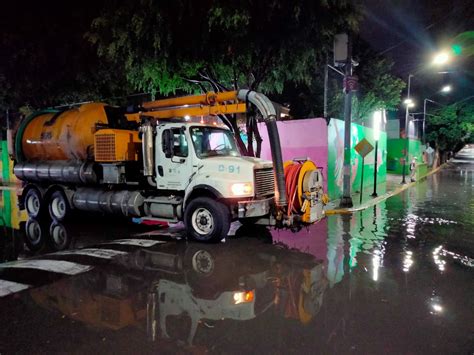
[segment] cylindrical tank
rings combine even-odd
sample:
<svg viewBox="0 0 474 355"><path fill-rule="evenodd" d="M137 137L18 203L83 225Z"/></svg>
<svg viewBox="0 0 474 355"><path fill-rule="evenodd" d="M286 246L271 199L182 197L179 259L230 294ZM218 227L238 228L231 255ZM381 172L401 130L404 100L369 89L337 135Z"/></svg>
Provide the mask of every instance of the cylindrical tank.
<svg viewBox="0 0 474 355"><path fill-rule="evenodd" d="M94 140L94 135L97 125L107 124L108 122L103 103L88 103L69 110L63 111L48 110L35 113L30 116L20 124L15 142L16 158L18 162L42 160L44 161L53 160L84 160L92 158L93 154Z"/></svg>

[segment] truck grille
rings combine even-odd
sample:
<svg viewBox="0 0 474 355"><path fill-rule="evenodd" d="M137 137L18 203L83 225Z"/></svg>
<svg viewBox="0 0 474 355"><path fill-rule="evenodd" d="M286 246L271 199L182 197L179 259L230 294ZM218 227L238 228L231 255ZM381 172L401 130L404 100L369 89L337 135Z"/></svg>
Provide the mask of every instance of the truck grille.
<svg viewBox="0 0 474 355"><path fill-rule="evenodd" d="M95 134L95 161L116 161L115 140L115 134Z"/></svg>
<svg viewBox="0 0 474 355"><path fill-rule="evenodd" d="M275 190L275 181L273 168L265 168L263 169L258 169L254 171L255 181L255 191L256 197L260 197L274 194Z"/></svg>

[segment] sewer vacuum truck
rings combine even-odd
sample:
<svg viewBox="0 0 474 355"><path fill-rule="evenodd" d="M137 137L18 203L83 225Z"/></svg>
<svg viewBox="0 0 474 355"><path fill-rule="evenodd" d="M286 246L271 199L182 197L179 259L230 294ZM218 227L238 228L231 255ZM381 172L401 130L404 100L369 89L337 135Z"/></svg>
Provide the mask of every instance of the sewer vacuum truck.
<svg viewBox="0 0 474 355"><path fill-rule="evenodd" d="M241 90L237 91L188 96L145 102L136 112L128 113L124 109L101 103L88 103L65 110L45 110L34 113L21 122L15 138L15 157L14 174L25 183L19 204L31 218L38 218L47 211L54 220L63 221L75 210L114 214L173 223L183 220L189 237L201 241L219 241L227 235L231 221L238 220L245 224L255 223L289 228L296 223L313 223L322 217L322 174L311 161L300 160L283 164L274 106L267 97L254 91ZM256 106L266 123L272 155L272 161L242 156L238 150L233 132L217 119L218 115L245 113L251 104ZM204 123L203 117L215 117L211 122Z"/></svg>

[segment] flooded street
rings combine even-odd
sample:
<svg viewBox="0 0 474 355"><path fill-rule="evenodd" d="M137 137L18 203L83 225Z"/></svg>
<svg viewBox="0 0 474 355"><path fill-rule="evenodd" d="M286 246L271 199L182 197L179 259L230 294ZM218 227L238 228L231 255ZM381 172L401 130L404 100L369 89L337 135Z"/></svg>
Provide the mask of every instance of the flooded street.
<svg viewBox="0 0 474 355"><path fill-rule="evenodd" d="M210 353L472 353L474 345L474 162L461 159L411 188L369 209L350 215L334 215L309 228L296 233L258 228L235 227L225 243L211 245L188 243L181 235L179 227L169 230L123 224L112 219L91 221L89 216L68 225L52 228L49 221L32 226L47 234L54 234L55 243L40 244L36 253L24 251L21 231L4 228L0 246L0 319L3 325L0 331L0 354L25 353L173 353L177 352Z"/></svg>

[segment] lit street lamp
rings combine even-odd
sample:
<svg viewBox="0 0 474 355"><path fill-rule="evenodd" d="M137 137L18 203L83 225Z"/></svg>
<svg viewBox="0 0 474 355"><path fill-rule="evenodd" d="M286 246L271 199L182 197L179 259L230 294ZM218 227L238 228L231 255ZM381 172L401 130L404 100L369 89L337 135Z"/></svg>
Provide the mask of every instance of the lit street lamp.
<svg viewBox="0 0 474 355"><path fill-rule="evenodd" d="M436 54L433 59L433 64L437 65L441 65L445 64L450 60L450 56L448 52L447 51L443 51Z"/></svg>
<svg viewBox="0 0 474 355"><path fill-rule="evenodd" d="M446 85L442 87L441 92L446 93L450 92L452 89L451 85Z"/></svg>
<svg viewBox="0 0 474 355"><path fill-rule="evenodd" d="M377 179L378 157L378 143L380 136L380 129L382 118L382 112L384 112L379 110L374 112L373 119L374 120L373 125L373 134L375 142L375 150L374 155L375 153L374 170L374 190L371 196L373 197L377 197L378 196L377 191Z"/></svg>
<svg viewBox="0 0 474 355"><path fill-rule="evenodd" d="M411 108L412 107L414 107L414 103L412 99L408 98L404 100L404 104Z"/></svg>

